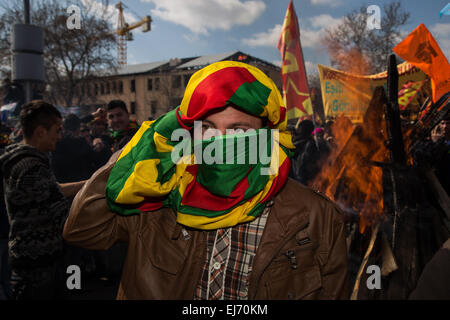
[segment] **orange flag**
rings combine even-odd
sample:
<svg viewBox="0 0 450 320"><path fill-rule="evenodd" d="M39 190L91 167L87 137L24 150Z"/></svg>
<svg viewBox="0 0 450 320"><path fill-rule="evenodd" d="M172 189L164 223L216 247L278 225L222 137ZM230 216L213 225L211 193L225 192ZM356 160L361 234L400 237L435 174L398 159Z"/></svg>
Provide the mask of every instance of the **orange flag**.
<svg viewBox="0 0 450 320"><path fill-rule="evenodd" d="M297 16L293 4L291 0L287 10L280 38L277 46L281 53L282 61L282 65L283 97L287 110L287 119L300 118L304 118L313 114L312 107L307 81L303 55L300 40L300 36Z"/></svg>
<svg viewBox="0 0 450 320"><path fill-rule="evenodd" d="M433 95L433 102L435 102L444 94L450 90L450 65L436 41L428 30L424 24L420 24L411 34L393 48L393 51L399 56L423 71L431 78L431 84Z"/></svg>

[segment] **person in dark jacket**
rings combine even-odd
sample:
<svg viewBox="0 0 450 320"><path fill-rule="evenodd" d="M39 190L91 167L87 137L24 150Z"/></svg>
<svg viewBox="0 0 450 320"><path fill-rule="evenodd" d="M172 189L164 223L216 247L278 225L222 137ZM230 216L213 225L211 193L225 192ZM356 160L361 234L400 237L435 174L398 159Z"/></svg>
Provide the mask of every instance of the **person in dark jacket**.
<svg viewBox="0 0 450 320"><path fill-rule="evenodd" d="M111 136L113 140L112 152L115 152L123 148L131 139L138 129L138 124L134 121L130 120L129 113L125 103L121 100L113 100L108 103L107 108L107 116L108 124L111 130Z"/></svg>
<svg viewBox="0 0 450 320"><path fill-rule="evenodd" d="M97 168L97 155L87 140L80 135L81 120L76 114L68 114L63 121L63 132L61 140L57 142L56 148L51 155L51 159L52 169L58 182L63 183L80 181L89 179L93 173ZM94 269L94 253L86 249L71 246L64 242L64 267L71 265L78 265L84 275L90 275ZM68 199L69 208L73 198ZM68 294L73 292L69 291Z"/></svg>
<svg viewBox="0 0 450 320"><path fill-rule="evenodd" d="M0 251L0 300L7 300L11 295L9 281L10 274L10 270L8 262L8 248L9 224L4 196L3 184L0 184ZM9 140L8 133L9 130L0 123L0 156L3 154L8 144L13 143Z"/></svg>
<svg viewBox="0 0 450 320"><path fill-rule="evenodd" d="M63 250L62 228L68 209L65 197L72 196L80 189L84 182L65 184L58 184L51 169L48 153L54 150L57 142L61 137L61 115L54 106L43 101L32 101L21 108L20 119L24 137L23 142L7 146L4 153L0 158L0 167L2 173L6 205L10 227L8 246L8 258L11 269L12 299L42 299L61 298L61 288L62 284L60 262Z"/></svg>
<svg viewBox="0 0 450 320"><path fill-rule="evenodd" d="M92 141L92 145L96 155L95 158L95 170L99 169L102 166L108 161L112 154L112 138L108 134L106 117L105 119L98 117L92 120L89 125L90 127L90 136Z"/></svg>
<svg viewBox="0 0 450 320"><path fill-rule="evenodd" d="M110 139L107 139L97 132L93 132L98 136L93 139L93 143L103 144L107 146L111 145L110 153L108 153L108 159L111 154L123 148L131 139L137 131L138 127L136 121L131 121L128 110L125 103L121 100L113 100L108 103L106 110L106 117L110 131ZM95 252L96 260L97 273L100 279L106 280L110 282L114 285L118 286L127 250L127 243L118 243L107 250L103 250ZM101 125L100 120L104 118L105 109L99 108L93 115L94 119L91 125ZM102 160L107 160L105 152ZM104 150L100 146L98 150Z"/></svg>
<svg viewBox="0 0 450 320"><path fill-rule="evenodd" d="M110 146L111 153L108 153L108 160L112 153L122 149L131 139L137 131L138 127L136 121L131 121L128 110L125 103L121 100L111 100L106 107L106 117L110 133L110 140L100 135L93 139L93 143L97 142L100 145ZM119 242L107 250L103 250L95 252L96 260L97 273L100 279L110 281L113 285L118 286L127 252L127 244ZM104 117L105 110L100 108L93 114L94 118L93 125L99 125L97 122ZM107 160L105 152L103 149L103 159Z"/></svg>
<svg viewBox="0 0 450 320"><path fill-rule="evenodd" d="M0 198L0 300L5 300L9 299L11 295L10 288L9 280L10 274L10 269L8 261L8 243L9 231L10 227L6 210L6 206L4 196L3 184L0 184L1 197ZM4 153L4 148L0 148L0 155Z"/></svg>
<svg viewBox="0 0 450 320"><path fill-rule="evenodd" d="M56 149L52 152L52 156L51 160L54 173L57 180L62 183L79 181L88 179L94 173L94 151L84 138L80 136L80 128L81 120L74 114L70 114L63 120L63 136L61 140L57 142Z"/></svg>
<svg viewBox="0 0 450 320"><path fill-rule="evenodd" d="M112 145L113 141L109 134L107 130L107 126L106 113L103 108L98 108L95 112L89 115L82 118L81 119L80 135L85 139L95 152L94 161L94 167L96 171L99 168L104 165L112 154Z"/></svg>
<svg viewBox="0 0 450 320"><path fill-rule="evenodd" d="M290 176L291 177L305 185L309 184L319 172L323 158L329 153L329 148L325 140L321 138L314 139L313 133L314 129L314 123L310 120L304 120L300 122L293 140L295 148L294 157L293 155Z"/></svg>

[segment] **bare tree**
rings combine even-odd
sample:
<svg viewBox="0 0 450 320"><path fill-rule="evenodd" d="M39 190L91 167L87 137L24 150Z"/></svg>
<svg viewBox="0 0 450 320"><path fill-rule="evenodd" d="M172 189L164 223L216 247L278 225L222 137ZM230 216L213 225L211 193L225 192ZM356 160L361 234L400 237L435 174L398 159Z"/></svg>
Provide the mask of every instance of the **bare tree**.
<svg viewBox="0 0 450 320"><path fill-rule="evenodd" d="M380 24L381 29L374 29L370 30L367 26L369 15L367 12L367 6L362 6L359 10L355 10L346 15L341 23L335 27L326 31L322 41L328 51L332 65L344 71L356 72L362 74L367 74L379 72L386 70L386 61L388 54L392 52L392 48L400 41L400 27L408 23L410 14L402 9L401 3L399 1L386 4L384 4Z"/></svg>
<svg viewBox="0 0 450 320"><path fill-rule="evenodd" d="M313 72L315 73L308 74L307 77L308 87L311 88L315 87L316 88L320 88L321 86L320 80L318 72Z"/></svg>
<svg viewBox="0 0 450 320"><path fill-rule="evenodd" d="M37 0L33 2L31 17L31 23L40 26L44 29L44 39L45 43L44 56L46 72L47 89L45 93L46 98L56 104L64 104L67 108L76 105L81 105L88 102L90 97L87 93L93 91L83 87L87 80L106 70L114 71L116 67L116 60L114 54L116 41L114 31L109 21L111 13L108 9L108 1L104 1L99 5L94 6L95 2L83 0L68 1L46 0ZM10 57L10 36L12 24L22 21L22 8L18 6L16 1L3 1L2 5L4 12L0 17L0 66L9 65ZM75 29L69 30L66 25L70 14L66 10L72 3L80 8L80 16L81 29Z"/></svg>

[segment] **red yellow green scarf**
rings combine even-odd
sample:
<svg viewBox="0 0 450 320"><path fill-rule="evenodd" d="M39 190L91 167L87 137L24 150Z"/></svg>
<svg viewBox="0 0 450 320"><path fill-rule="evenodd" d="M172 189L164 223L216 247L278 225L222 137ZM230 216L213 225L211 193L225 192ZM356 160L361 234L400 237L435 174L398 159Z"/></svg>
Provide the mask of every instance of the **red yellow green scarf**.
<svg viewBox="0 0 450 320"><path fill-rule="evenodd" d="M187 86L181 105L176 109L153 121L144 122L133 138L124 148L110 174L106 189L106 197L110 209L122 215L137 214L156 210L163 207L171 207L176 213L178 222L189 227L206 230L228 227L255 219L263 210L267 202L272 199L285 183L289 172L291 151L294 147L291 140L291 135L286 129L286 109L280 94L273 81L257 68L240 62L224 61L209 65L193 74ZM272 141L275 152L269 154L270 164L199 164L193 161L186 163L182 160L188 158L195 159L195 154L186 155L174 164L171 154L179 141L170 141L174 130L182 128L191 129L194 121L202 119L208 111L224 107L231 103L249 113L266 119L270 128L279 130ZM238 139L238 136L223 136L201 141L203 150L217 139ZM269 175L260 175L260 169L278 166ZM248 152L251 142L247 142L244 152ZM245 139L250 139L251 134L243 134ZM259 130L252 134L260 136Z"/></svg>

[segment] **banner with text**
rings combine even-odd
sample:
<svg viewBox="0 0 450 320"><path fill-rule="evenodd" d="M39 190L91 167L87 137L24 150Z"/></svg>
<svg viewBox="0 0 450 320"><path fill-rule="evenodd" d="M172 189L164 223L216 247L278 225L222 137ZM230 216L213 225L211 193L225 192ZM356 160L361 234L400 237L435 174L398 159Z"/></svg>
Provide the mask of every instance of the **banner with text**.
<svg viewBox="0 0 450 320"><path fill-rule="evenodd" d="M342 114L346 115L353 123L361 123L376 87L380 86L384 86L385 90L387 85L387 72L364 76L352 74L318 64L318 66L325 116L328 118L334 118ZM424 81L427 77L424 72L407 62L397 65L399 76L399 88L409 81Z"/></svg>

